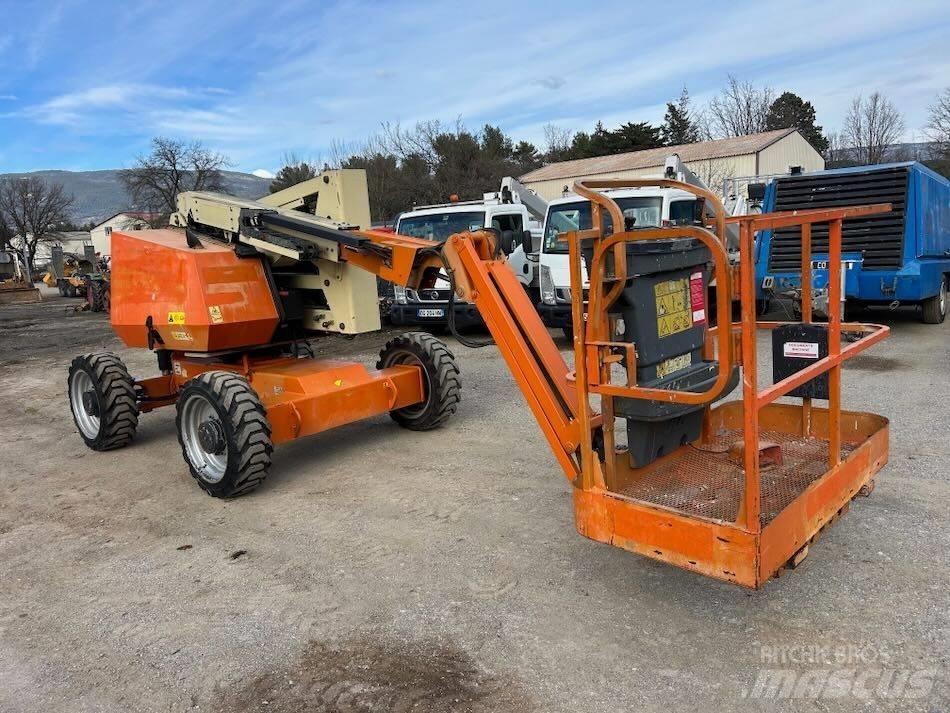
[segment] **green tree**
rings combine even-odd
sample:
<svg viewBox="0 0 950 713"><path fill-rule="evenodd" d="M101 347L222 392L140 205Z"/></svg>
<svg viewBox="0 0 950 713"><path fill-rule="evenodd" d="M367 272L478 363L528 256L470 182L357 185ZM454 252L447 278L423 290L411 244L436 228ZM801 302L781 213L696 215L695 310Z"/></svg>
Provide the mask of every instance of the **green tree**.
<svg viewBox="0 0 950 713"><path fill-rule="evenodd" d="M513 142L499 127L487 124L482 129L480 140L481 147L484 157L490 160L503 161L511 160L513 152Z"/></svg>
<svg viewBox="0 0 950 713"><path fill-rule="evenodd" d="M512 159L517 168L516 174L521 175L542 166L542 159L538 150L532 143L522 140L517 143L514 148L512 154Z"/></svg>
<svg viewBox="0 0 950 713"><path fill-rule="evenodd" d="M689 95L685 86L678 99L674 102L667 103L667 110L660 131L664 145L673 146L694 143L699 141L699 132L691 111Z"/></svg>
<svg viewBox="0 0 950 713"><path fill-rule="evenodd" d="M816 113L813 105L792 92L784 92L770 104L766 117L765 126L766 130L772 130L790 128L796 128L809 143L820 153L824 154L828 148L828 141L822 132L822 127L816 124Z"/></svg>
<svg viewBox="0 0 950 713"><path fill-rule="evenodd" d="M610 137L609 141L610 153L619 153L657 148L664 145L661 133L661 127L656 127L646 122L628 122L609 133Z"/></svg>
<svg viewBox="0 0 950 713"><path fill-rule="evenodd" d="M284 156L283 165L276 174L269 187L270 193L274 193L315 177L320 173L316 166L309 162L302 160L292 153Z"/></svg>

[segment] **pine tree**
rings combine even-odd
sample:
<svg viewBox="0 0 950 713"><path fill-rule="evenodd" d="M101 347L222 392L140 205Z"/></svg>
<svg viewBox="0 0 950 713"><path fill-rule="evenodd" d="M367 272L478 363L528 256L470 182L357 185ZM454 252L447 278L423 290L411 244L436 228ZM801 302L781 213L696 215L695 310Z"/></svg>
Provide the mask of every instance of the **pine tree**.
<svg viewBox="0 0 950 713"><path fill-rule="evenodd" d="M678 100L674 102L667 103L667 109L661 129L661 135L664 144L669 146L693 143L699 141L699 133L691 114L688 90L684 87Z"/></svg>
<svg viewBox="0 0 950 713"><path fill-rule="evenodd" d="M816 124L816 113L813 105L792 92L784 92L770 105L766 119L765 126L766 130L772 130L790 128L796 128L809 143L820 153L824 153L828 147L828 141L822 132L822 127Z"/></svg>

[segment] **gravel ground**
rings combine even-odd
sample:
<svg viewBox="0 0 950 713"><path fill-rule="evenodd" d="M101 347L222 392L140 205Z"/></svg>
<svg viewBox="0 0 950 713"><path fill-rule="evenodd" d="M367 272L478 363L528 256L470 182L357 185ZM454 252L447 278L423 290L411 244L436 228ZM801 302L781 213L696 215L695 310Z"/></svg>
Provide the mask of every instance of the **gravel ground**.
<svg viewBox="0 0 950 713"><path fill-rule="evenodd" d="M204 496L187 473L174 432L173 408L143 416L135 444L121 451L97 454L84 448L68 413L64 379L72 356L96 349L116 349L135 374L153 373L153 356L119 346L102 315L66 312L75 301L48 294L43 305L0 306L0 493L0 711L464 711L771 710L947 710L950 697L950 567L950 446L946 438L950 325L923 326L912 312L874 314L893 329L891 339L851 364L844 378L847 407L876 411L892 419L890 459L871 498L862 499L815 545L803 566L753 593L583 539L574 530L568 485L494 347L474 351L451 342L463 371L463 402L458 415L442 431L412 434L381 417L280 447L267 482L251 496L223 502ZM340 353L370 364L386 336L377 334L328 344ZM797 698L756 699L761 677L788 670ZM828 674L851 682L837 698Z"/></svg>

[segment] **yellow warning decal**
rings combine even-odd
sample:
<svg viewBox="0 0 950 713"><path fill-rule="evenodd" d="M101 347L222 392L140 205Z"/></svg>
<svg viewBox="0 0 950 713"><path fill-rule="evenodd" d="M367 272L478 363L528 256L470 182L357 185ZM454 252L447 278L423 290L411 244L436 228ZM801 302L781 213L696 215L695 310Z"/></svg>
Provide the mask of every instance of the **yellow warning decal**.
<svg viewBox="0 0 950 713"><path fill-rule="evenodd" d="M167 323L181 325L185 324L185 312L175 311L173 312L168 312Z"/></svg>
<svg viewBox="0 0 950 713"><path fill-rule="evenodd" d="M691 365L691 353L688 352L679 356L671 358L657 364L657 378L663 378L671 374L687 367Z"/></svg>
<svg viewBox="0 0 950 713"><path fill-rule="evenodd" d="M657 283L654 287L656 306L658 336L661 338L687 330L693 325L689 292L689 282L687 278Z"/></svg>
<svg viewBox="0 0 950 713"><path fill-rule="evenodd" d="M217 324L223 322L223 318L220 306L212 305L208 307L209 312L209 316L212 323Z"/></svg>

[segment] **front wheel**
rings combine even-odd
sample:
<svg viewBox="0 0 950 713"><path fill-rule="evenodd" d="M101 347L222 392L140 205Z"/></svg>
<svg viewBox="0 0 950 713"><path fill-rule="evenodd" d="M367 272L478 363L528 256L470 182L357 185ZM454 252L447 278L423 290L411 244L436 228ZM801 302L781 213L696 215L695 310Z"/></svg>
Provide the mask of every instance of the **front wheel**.
<svg viewBox="0 0 950 713"><path fill-rule="evenodd" d="M922 321L929 324L938 324L945 321L947 310L947 281L945 277L941 280L940 288L938 294L922 302Z"/></svg>
<svg viewBox="0 0 950 713"><path fill-rule="evenodd" d="M136 432L138 421L138 410L133 379L119 357L111 353L96 353L75 357L70 367L67 384L71 410L76 425L86 445L93 450L102 451L120 448L131 442Z"/></svg>
<svg viewBox="0 0 950 713"><path fill-rule="evenodd" d="M244 377L225 371L208 371L188 381L181 392L177 404L176 424L179 442L191 473L201 488L214 497L234 497L248 493L262 483L268 472L272 454L271 427L266 417L266 411L257 394Z"/></svg>
<svg viewBox="0 0 950 713"><path fill-rule="evenodd" d="M430 334L422 332L408 332L390 340L381 351L376 368L381 369L399 365L411 365L419 367L423 377L424 391L422 402L390 412L392 419L402 427L416 431L430 430L440 427L456 412L460 398L461 381L460 373L453 354L443 342Z"/></svg>

